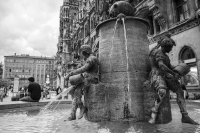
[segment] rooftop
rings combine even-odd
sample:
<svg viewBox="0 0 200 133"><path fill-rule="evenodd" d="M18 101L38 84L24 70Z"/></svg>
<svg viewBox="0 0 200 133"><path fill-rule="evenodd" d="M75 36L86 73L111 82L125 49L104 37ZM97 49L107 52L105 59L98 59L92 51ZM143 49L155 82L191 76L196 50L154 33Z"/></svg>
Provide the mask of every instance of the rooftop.
<svg viewBox="0 0 200 133"><path fill-rule="evenodd" d="M54 59L54 57L38 56L31 56L27 54L16 55L15 53L15 55L3 56L6 57L10 57L17 58L15 57L20 58L24 58L37 59Z"/></svg>

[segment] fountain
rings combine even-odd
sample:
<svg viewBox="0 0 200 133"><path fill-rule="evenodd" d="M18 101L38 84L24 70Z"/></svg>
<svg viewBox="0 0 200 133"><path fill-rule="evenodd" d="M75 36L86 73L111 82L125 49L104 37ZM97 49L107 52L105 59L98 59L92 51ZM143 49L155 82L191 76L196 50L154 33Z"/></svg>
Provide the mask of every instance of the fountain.
<svg viewBox="0 0 200 133"><path fill-rule="evenodd" d="M97 26L96 30L99 36L99 50L100 72L100 83L97 85L92 85L89 90L85 97L85 103L87 110L86 119L90 121L128 121L146 121L149 117L151 108L153 104L154 99L144 98L144 86L144 82L148 79L149 69L149 49L147 35L148 26L148 22L141 18L134 17L135 9L128 2L122 1L117 1L110 9L110 16L115 17L101 23ZM163 108L164 113L161 113L158 117L158 123L165 123L171 121L171 111L170 104L165 104ZM151 88L145 95L151 97L154 95L154 91ZM169 101L169 97L166 96L166 103L170 103ZM137 12L138 16L141 16L140 13ZM148 105L147 100L150 100ZM169 107L168 111L165 109ZM150 91L152 93L147 93Z"/></svg>
<svg viewBox="0 0 200 133"><path fill-rule="evenodd" d="M90 132L107 133L146 133L169 132L200 132L200 127L199 126L181 123L180 118L181 118L178 107L172 104L172 110L169 99L169 92L168 90L158 114L157 123L168 123L166 124L149 124L145 122L149 120L151 112L150 112L155 100L155 92L150 86L148 79L149 69L149 51L147 35L148 23L146 20L137 17L146 14L145 10L141 10L141 12L134 13L135 11L128 3L120 1L110 9L110 12L114 18L105 21L98 25L96 30L99 35L99 50L100 72L100 80L99 84L92 84L84 97L84 100L87 111L85 115L86 121L85 119L70 121L64 121L70 114L70 105L64 104L66 105L59 106L60 101L56 104L50 110L46 111L53 102L50 102L39 114L40 109L16 109L1 111L0 114L0 132L38 132L42 133L51 132L77 132L86 133ZM187 106L189 112L193 118L200 120L200 111L198 103L192 103ZM57 98L68 93L73 88L71 87L64 90ZM126 10L127 9L133 11L133 14ZM169 122L172 120L171 109L173 114L173 121ZM119 7L125 7L119 10L118 9ZM126 12L130 13L128 16Z"/></svg>

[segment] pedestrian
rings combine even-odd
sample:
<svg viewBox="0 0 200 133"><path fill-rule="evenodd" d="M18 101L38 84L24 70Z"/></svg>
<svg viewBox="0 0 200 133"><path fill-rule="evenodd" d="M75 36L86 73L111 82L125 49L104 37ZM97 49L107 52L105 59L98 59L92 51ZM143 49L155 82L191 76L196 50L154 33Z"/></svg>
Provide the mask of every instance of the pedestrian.
<svg viewBox="0 0 200 133"><path fill-rule="evenodd" d="M4 95L6 98L7 94L7 87L4 87L4 91L5 95Z"/></svg>
<svg viewBox="0 0 200 133"><path fill-rule="evenodd" d="M4 89L0 88L0 98L1 102L3 102L4 94Z"/></svg>
<svg viewBox="0 0 200 133"><path fill-rule="evenodd" d="M56 93L57 95L62 92L62 90L60 86L59 85L56 89ZM59 91L60 91L60 92L59 93Z"/></svg>
<svg viewBox="0 0 200 133"><path fill-rule="evenodd" d="M11 85L10 88L11 93L13 93L13 87Z"/></svg>
<svg viewBox="0 0 200 133"><path fill-rule="evenodd" d="M39 84L35 82L34 83L34 79L35 78L31 77L27 79L29 80L28 92L28 96L22 98L18 101L34 102L38 102L40 100L41 96L41 88Z"/></svg>

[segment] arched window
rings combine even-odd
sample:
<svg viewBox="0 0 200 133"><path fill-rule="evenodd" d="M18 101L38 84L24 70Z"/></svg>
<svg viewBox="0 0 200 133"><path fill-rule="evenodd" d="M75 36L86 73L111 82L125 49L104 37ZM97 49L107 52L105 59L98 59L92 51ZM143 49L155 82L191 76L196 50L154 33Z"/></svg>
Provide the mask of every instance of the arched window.
<svg viewBox="0 0 200 133"><path fill-rule="evenodd" d="M195 85L199 85L198 74L197 66L196 63L196 59L194 51L189 47L185 47L181 50L180 54L180 58L181 62L183 62L189 65L190 67L190 71L184 78L183 76L182 82L186 85L190 85L188 86Z"/></svg>

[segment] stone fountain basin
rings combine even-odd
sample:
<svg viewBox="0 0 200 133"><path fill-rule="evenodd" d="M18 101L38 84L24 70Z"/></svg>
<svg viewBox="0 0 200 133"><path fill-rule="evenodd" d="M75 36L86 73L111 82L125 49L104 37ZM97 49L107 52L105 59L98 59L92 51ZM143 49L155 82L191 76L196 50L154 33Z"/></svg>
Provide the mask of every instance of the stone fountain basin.
<svg viewBox="0 0 200 133"><path fill-rule="evenodd" d="M200 132L200 125L195 125L185 124L181 123L181 115L178 106L175 101L171 101L172 105L172 114L173 118L171 122L167 124L156 124L154 125L142 122L112 122L108 121L98 122L91 122L84 119L72 121L64 121L69 117L70 113L71 104L60 104L60 107L53 111L50 110L42 115L39 114L40 108L43 106L38 106L18 108L14 108L10 109L0 110L0 133L18 133L16 132L24 133L52 133L50 132L59 133L65 133L66 131L69 133L196 133ZM200 101L187 101L187 108L190 116L197 121L200 122Z"/></svg>

